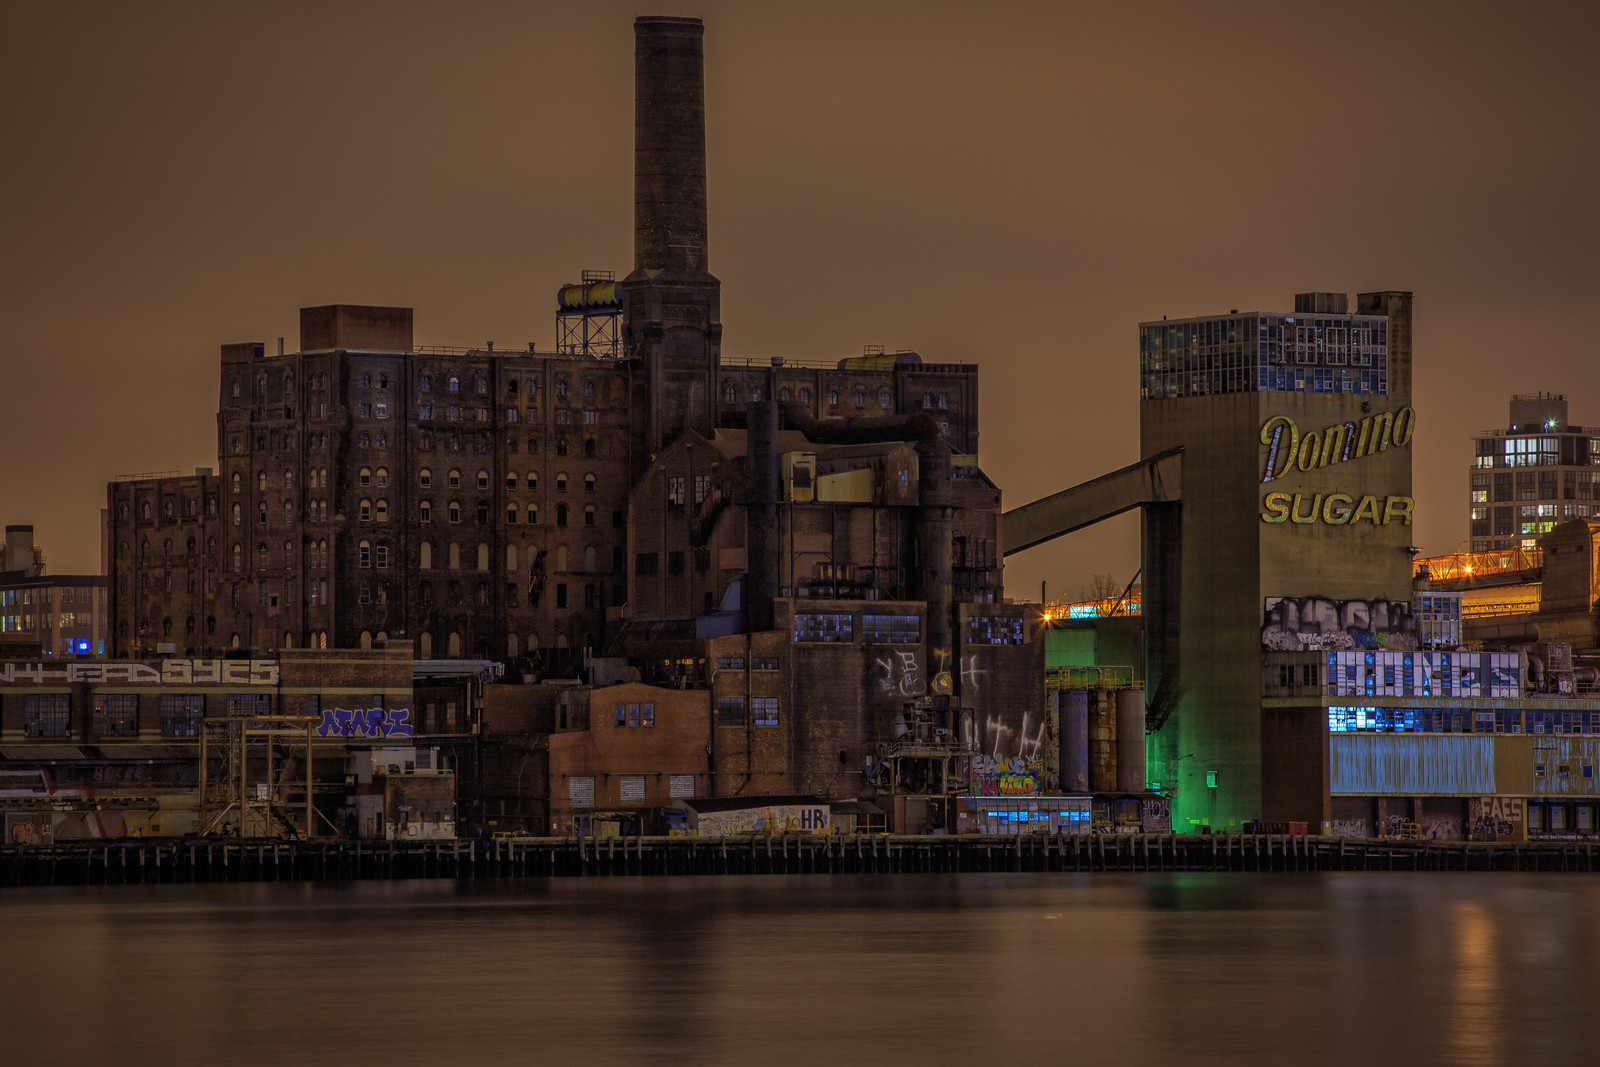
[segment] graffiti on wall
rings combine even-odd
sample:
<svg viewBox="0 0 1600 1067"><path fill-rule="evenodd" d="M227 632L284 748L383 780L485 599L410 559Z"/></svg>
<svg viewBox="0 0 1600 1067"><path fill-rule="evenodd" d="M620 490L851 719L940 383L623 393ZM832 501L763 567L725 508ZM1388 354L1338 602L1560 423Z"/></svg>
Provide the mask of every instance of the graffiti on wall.
<svg viewBox="0 0 1600 1067"><path fill-rule="evenodd" d="M971 759L971 790L973 795L991 797L1037 795L1042 784L1041 765L1037 758L1029 756L1005 757L981 754Z"/></svg>
<svg viewBox="0 0 1600 1067"><path fill-rule="evenodd" d="M699 814L696 823L697 836L726 836L742 834L779 833L787 832L828 833L830 810L827 805L778 805Z"/></svg>
<svg viewBox="0 0 1600 1067"><path fill-rule="evenodd" d="M1424 837L1431 840L1462 840L1464 835L1462 818L1454 815L1424 814L1421 820L1420 829Z"/></svg>
<svg viewBox="0 0 1600 1067"><path fill-rule="evenodd" d="M25 684L40 685L56 683L260 686L276 686L279 680L279 665L274 660L167 659L158 666L135 661L73 662L59 664L31 663L8 663L0 666L0 684Z"/></svg>
<svg viewBox="0 0 1600 1067"><path fill-rule="evenodd" d="M905 696L915 696L923 693L924 683L920 666L913 650L893 650L873 660L872 671L877 687L884 693Z"/></svg>
<svg viewBox="0 0 1600 1067"><path fill-rule="evenodd" d="M1321 597L1265 597L1261 641L1264 651L1336 651L1366 649L1414 650L1417 646L1417 627L1410 603L1381 600L1339 600Z"/></svg>
<svg viewBox="0 0 1600 1067"><path fill-rule="evenodd" d="M315 730L318 737L382 738L414 736L409 709L335 709L322 710L322 721Z"/></svg>
<svg viewBox="0 0 1600 1067"><path fill-rule="evenodd" d="M1168 833L1172 830L1171 813L1171 800L1166 797L1148 797L1141 800L1141 827L1143 832L1154 833Z"/></svg>
<svg viewBox="0 0 1600 1067"><path fill-rule="evenodd" d="M1363 819L1335 819L1328 823L1328 836L1339 837L1365 838L1370 836L1367 820Z"/></svg>
<svg viewBox="0 0 1600 1067"><path fill-rule="evenodd" d="M1482 796L1469 802L1469 816L1468 837L1475 841L1518 841L1524 838L1524 800L1519 797Z"/></svg>

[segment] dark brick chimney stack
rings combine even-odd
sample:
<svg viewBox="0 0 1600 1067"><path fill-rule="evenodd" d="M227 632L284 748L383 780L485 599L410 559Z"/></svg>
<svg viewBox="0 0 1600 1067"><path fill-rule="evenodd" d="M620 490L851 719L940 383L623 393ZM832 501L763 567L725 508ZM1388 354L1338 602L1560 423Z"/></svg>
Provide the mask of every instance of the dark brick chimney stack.
<svg viewBox="0 0 1600 1067"><path fill-rule="evenodd" d="M707 271L706 151L703 66L703 25L700 19L664 16L644 16L636 19L635 241L635 270L699 274Z"/></svg>

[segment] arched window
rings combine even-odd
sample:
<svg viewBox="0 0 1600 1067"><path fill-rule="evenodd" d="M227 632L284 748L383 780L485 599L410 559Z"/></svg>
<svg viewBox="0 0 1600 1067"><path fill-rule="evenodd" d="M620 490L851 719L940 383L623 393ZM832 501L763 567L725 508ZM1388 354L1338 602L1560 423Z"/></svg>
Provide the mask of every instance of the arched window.
<svg viewBox="0 0 1600 1067"><path fill-rule="evenodd" d="M530 470L527 475L525 483L528 490L538 490L538 473Z"/></svg>
<svg viewBox="0 0 1600 1067"><path fill-rule="evenodd" d="M163 549L164 558L165 557L170 559L172 553L172 540L168 538L164 540Z"/></svg>
<svg viewBox="0 0 1600 1067"><path fill-rule="evenodd" d="M381 431L376 434L376 446L379 448L386 448L388 443L386 432Z"/></svg>
<svg viewBox="0 0 1600 1067"><path fill-rule="evenodd" d="M358 566L363 568L371 566L371 544L368 540L362 539L358 545Z"/></svg>
<svg viewBox="0 0 1600 1067"><path fill-rule="evenodd" d="M488 383L487 378L481 376L476 379L476 392L481 395L486 395L488 392Z"/></svg>
<svg viewBox="0 0 1600 1067"><path fill-rule="evenodd" d="M431 522L431 502L427 500L421 500L418 505L419 515L420 522Z"/></svg>
<svg viewBox="0 0 1600 1067"><path fill-rule="evenodd" d="M419 378L418 388L420 392L431 392L432 384L431 374L422 374Z"/></svg>
<svg viewBox="0 0 1600 1067"><path fill-rule="evenodd" d="M236 494L241 491L241 476L239 472L235 471L232 475L231 479L232 491Z"/></svg>
<svg viewBox="0 0 1600 1067"><path fill-rule="evenodd" d="M514 470L509 470L506 476L506 489L514 491L519 487L518 473Z"/></svg>
<svg viewBox="0 0 1600 1067"><path fill-rule="evenodd" d="M584 509L584 527L595 527L596 510L593 505L586 505Z"/></svg>
<svg viewBox="0 0 1600 1067"><path fill-rule="evenodd" d="M374 510L374 516L377 522L387 522L388 518L388 504L386 499L381 498L375 501Z"/></svg>
<svg viewBox="0 0 1600 1067"><path fill-rule="evenodd" d="M839 403L839 391L835 388L830 388L828 395L828 402L829 406L837 406Z"/></svg>
<svg viewBox="0 0 1600 1067"><path fill-rule="evenodd" d="M258 492L265 492L267 488L267 475L265 470L258 472L257 483Z"/></svg>
<svg viewBox="0 0 1600 1067"><path fill-rule="evenodd" d="M419 585L419 599L422 604L431 604L433 597L432 582L424 580ZM423 637L425 641L427 637L425 633Z"/></svg>
<svg viewBox="0 0 1600 1067"><path fill-rule="evenodd" d="M507 439L507 450L509 454L516 454L519 450L519 438L512 437Z"/></svg>
<svg viewBox="0 0 1600 1067"><path fill-rule="evenodd" d="M419 472L419 484L420 488L425 489L431 488L431 470L427 468L422 468Z"/></svg>
<svg viewBox="0 0 1600 1067"><path fill-rule="evenodd" d="M799 392L799 401L804 404L809 404L812 399L812 394L808 387L802 387Z"/></svg>
<svg viewBox="0 0 1600 1067"><path fill-rule="evenodd" d="M564 456L568 454L568 444L565 437L558 437L556 445L556 452L558 456Z"/></svg>
<svg viewBox="0 0 1600 1067"><path fill-rule="evenodd" d="M419 567L422 569L432 569L432 547L431 542L424 541L419 544Z"/></svg>
<svg viewBox="0 0 1600 1067"><path fill-rule="evenodd" d="M866 402L866 395L864 390L858 388L855 392L854 400L857 407L864 407Z"/></svg>
<svg viewBox="0 0 1600 1067"><path fill-rule="evenodd" d="M584 398L593 398L595 395L595 382L591 379L585 379L582 386Z"/></svg>
<svg viewBox="0 0 1600 1067"><path fill-rule="evenodd" d="M584 456L591 458L597 456L597 441L593 438L586 438L584 444Z"/></svg>
<svg viewBox="0 0 1600 1067"><path fill-rule="evenodd" d="M284 476L284 487L286 491L293 491L295 479L295 475L293 470L286 470Z"/></svg>
<svg viewBox="0 0 1600 1067"><path fill-rule="evenodd" d="M359 387L363 389L370 389L372 385L372 375L368 372L362 372L359 377Z"/></svg>
<svg viewBox="0 0 1600 1067"><path fill-rule="evenodd" d="M557 492L566 492L568 485L568 474L564 471L557 474L555 482L555 488Z"/></svg>
<svg viewBox="0 0 1600 1067"><path fill-rule="evenodd" d="M885 409L889 409L892 405L892 393L887 389L880 391L880 406Z"/></svg>
<svg viewBox="0 0 1600 1067"><path fill-rule="evenodd" d="M453 542L449 545L448 552L448 561L449 569L454 570L460 569L460 547L458 543Z"/></svg>
<svg viewBox="0 0 1600 1067"><path fill-rule="evenodd" d="M538 505L530 503L525 508L526 521L528 525L537 525L538 521Z"/></svg>
<svg viewBox="0 0 1600 1067"><path fill-rule="evenodd" d="M490 481L489 473L485 470L480 469L477 473L477 487L481 490L485 490L489 489Z"/></svg>
<svg viewBox="0 0 1600 1067"><path fill-rule="evenodd" d="M517 546L513 543L506 545L506 568L509 573L515 574L518 566L518 553Z"/></svg>
<svg viewBox="0 0 1600 1067"><path fill-rule="evenodd" d="M584 553L584 567L585 571L592 572L596 570L596 561L597 559L595 546L586 546Z"/></svg>
<svg viewBox="0 0 1600 1067"><path fill-rule="evenodd" d="M484 524L489 521L489 505L487 501L481 500L477 502L476 511L477 523Z"/></svg>
<svg viewBox="0 0 1600 1067"><path fill-rule="evenodd" d="M432 657L433 645L431 633L425 632L420 635L419 642L419 647L422 658L426 659Z"/></svg>
<svg viewBox="0 0 1600 1067"><path fill-rule="evenodd" d="M196 542L194 537L191 536L187 538L186 549L188 555L193 555L196 548Z"/></svg>
<svg viewBox="0 0 1600 1067"><path fill-rule="evenodd" d="M584 491L588 493L594 493L596 486L596 477L592 472L584 474Z"/></svg>
<svg viewBox="0 0 1600 1067"><path fill-rule="evenodd" d="M458 632L451 632L448 636L447 645L449 657L459 657L461 654L461 638Z"/></svg>
<svg viewBox="0 0 1600 1067"><path fill-rule="evenodd" d="M568 384L567 380L564 376L556 379L556 395L564 399L567 395Z"/></svg>
<svg viewBox="0 0 1600 1067"><path fill-rule="evenodd" d="M376 487L383 488L389 486L389 473L386 467L378 467L375 472L374 478Z"/></svg>
<svg viewBox="0 0 1600 1067"><path fill-rule="evenodd" d="M448 506L447 520L452 523L459 523L461 520L461 506L459 502L455 501L451 501Z"/></svg>
<svg viewBox="0 0 1600 1067"><path fill-rule="evenodd" d="M512 502L507 505L506 521L508 525L515 525L519 522L520 509L516 503Z"/></svg>
<svg viewBox="0 0 1600 1067"><path fill-rule="evenodd" d="M507 396L516 397L519 391L519 383L517 379L512 378L507 381Z"/></svg>
<svg viewBox="0 0 1600 1067"><path fill-rule="evenodd" d="M923 409L930 409L933 405L933 400L931 392L924 392L921 405Z"/></svg>
<svg viewBox="0 0 1600 1067"><path fill-rule="evenodd" d="M484 543L479 543L477 550L477 569L480 571L487 571L490 566L490 552L488 544Z"/></svg>
<svg viewBox="0 0 1600 1067"><path fill-rule="evenodd" d="M370 447L372 442L370 433L366 432L362 432L359 436L359 447L366 448Z"/></svg>
<svg viewBox="0 0 1600 1067"><path fill-rule="evenodd" d="M358 507L359 519L362 521L370 521L372 518L372 502L368 499L360 499Z"/></svg>
<svg viewBox="0 0 1600 1067"><path fill-rule="evenodd" d="M789 402L792 398L792 392L790 388L785 386L780 389L779 396L781 402Z"/></svg>
<svg viewBox="0 0 1600 1067"><path fill-rule="evenodd" d="M460 390L460 379L454 376L449 376L447 383L447 390L451 393L458 393Z"/></svg>
<svg viewBox="0 0 1600 1067"><path fill-rule="evenodd" d="M284 518L286 522L292 521L293 515L293 504L291 500L285 499L283 505Z"/></svg>
<svg viewBox="0 0 1600 1067"><path fill-rule="evenodd" d="M724 384L723 397L724 404L731 405L737 403L737 394L735 385L731 382Z"/></svg>
<svg viewBox="0 0 1600 1067"><path fill-rule="evenodd" d="M459 469L453 469L449 471L447 480L449 488L454 489L459 488L461 483L461 475Z"/></svg>
<svg viewBox="0 0 1600 1067"><path fill-rule="evenodd" d="M948 407L948 401L947 394L942 391L937 394L936 399L937 407L941 410L946 410Z"/></svg>
<svg viewBox="0 0 1600 1067"><path fill-rule="evenodd" d="M568 506L564 503L557 505L556 516L556 525L559 527L566 527L568 523Z"/></svg>
<svg viewBox="0 0 1600 1067"><path fill-rule="evenodd" d="M260 523L265 524L268 520L267 513L268 509L266 501L262 500L258 506L258 518Z"/></svg>
<svg viewBox="0 0 1600 1067"><path fill-rule="evenodd" d="M379 373L377 383L379 389L387 389L389 384L387 373Z"/></svg>
<svg viewBox="0 0 1600 1067"><path fill-rule="evenodd" d="M558 572L565 572L568 568L568 550L565 544L557 547L555 555L555 570Z"/></svg>
<svg viewBox="0 0 1600 1067"><path fill-rule="evenodd" d="M526 449L528 454L533 455L538 453L539 448L538 439L533 437L527 438L527 445Z"/></svg>

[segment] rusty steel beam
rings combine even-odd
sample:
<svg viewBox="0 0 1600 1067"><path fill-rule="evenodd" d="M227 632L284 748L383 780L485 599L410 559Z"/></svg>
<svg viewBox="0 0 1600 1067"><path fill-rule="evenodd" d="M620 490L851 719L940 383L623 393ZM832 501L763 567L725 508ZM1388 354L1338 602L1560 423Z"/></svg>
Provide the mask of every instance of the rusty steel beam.
<svg viewBox="0 0 1600 1067"><path fill-rule="evenodd" d="M1181 448L1177 448L1005 512L1001 518L1003 554L1009 556L1146 504L1178 501L1181 496Z"/></svg>

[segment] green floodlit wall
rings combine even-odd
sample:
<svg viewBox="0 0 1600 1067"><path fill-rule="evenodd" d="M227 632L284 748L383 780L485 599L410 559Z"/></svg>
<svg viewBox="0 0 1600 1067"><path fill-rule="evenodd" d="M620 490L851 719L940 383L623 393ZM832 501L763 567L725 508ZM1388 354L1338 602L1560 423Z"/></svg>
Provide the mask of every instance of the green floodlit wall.
<svg viewBox="0 0 1600 1067"><path fill-rule="evenodd" d="M1046 667L1077 666L1097 666L1095 657L1096 643L1094 629L1061 628L1046 630Z"/></svg>

